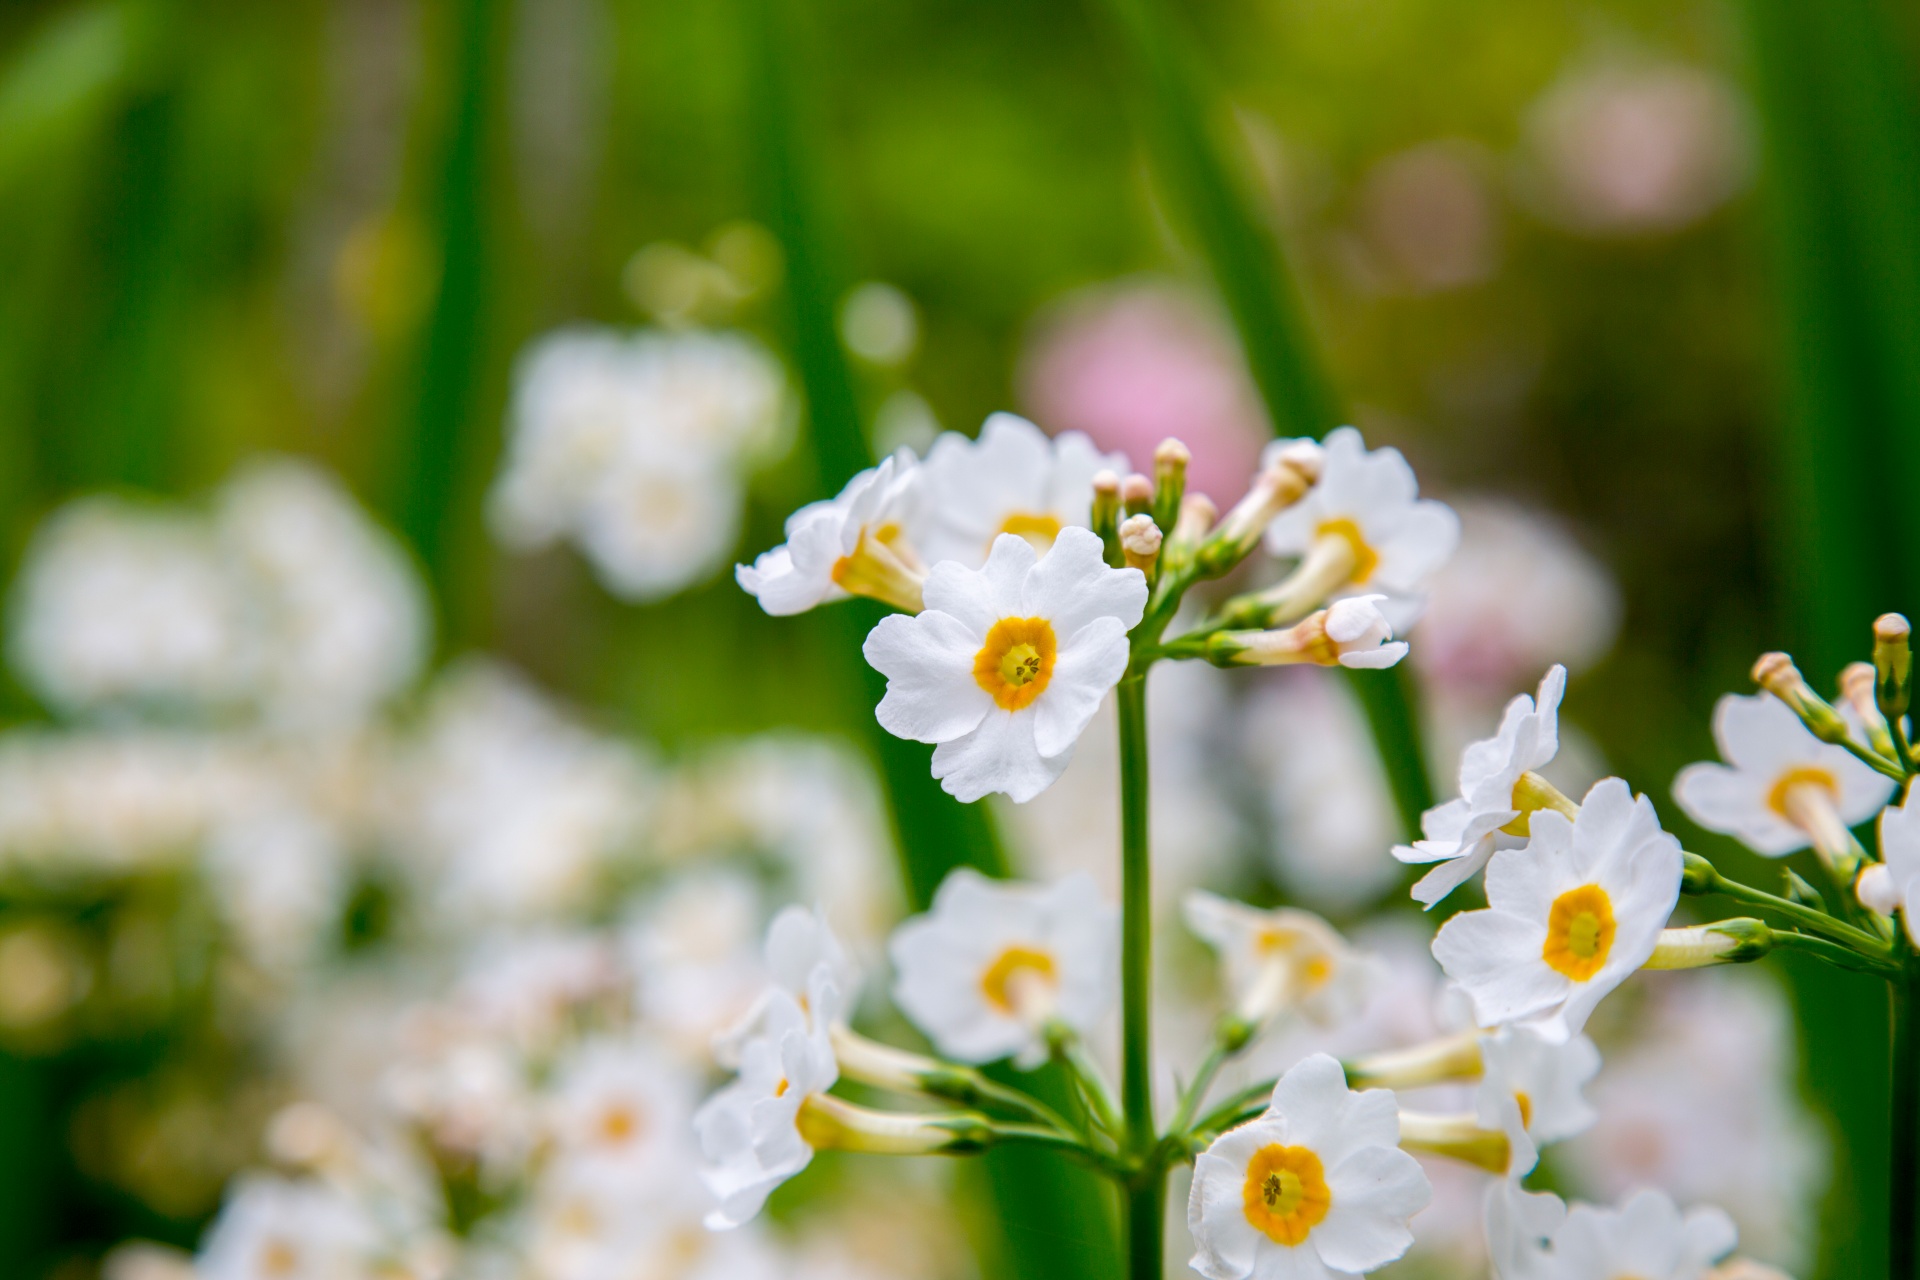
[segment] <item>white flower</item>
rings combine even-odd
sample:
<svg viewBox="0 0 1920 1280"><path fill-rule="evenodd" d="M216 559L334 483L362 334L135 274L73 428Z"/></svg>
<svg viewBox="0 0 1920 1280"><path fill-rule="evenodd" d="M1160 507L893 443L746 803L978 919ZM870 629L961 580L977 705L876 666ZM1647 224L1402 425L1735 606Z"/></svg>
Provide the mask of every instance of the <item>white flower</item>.
<svg viewBox="0 0 1920 1280"><path fill-rule="evenodd" d="M1870 866L1862 873L1858 887L1861 900L1880 914L1889 915L1901 909L1910 939L1920 939L1920 806L1910 794L1902 805L1885 807L1878 820L1879 847L1883 863Z"/></svg>
<svg viewBox="0 0 1920 1280"><path fill-rule="evenodd" d="M1789 707L1770 695L1725 695L1717 704L1713 720L1714 737L1726 764L1696 763L1681 771L1674 783L1674 796L1689 817L1707 829L1735 836L1758 853L1777 858L1812 844L1829 849L1844 848L1848 838L1844 829L1870 818L1888 800L1896 784L1852 756L1844 748L1816 740Z"/></svg>
<svg viewBox="0 0 1920 1280"><path fill-rule="evenodd" d="M1605 779L1591 788L1574 822L1552 811L1535 814L1527 847L1495 853L1485 877L1489 908L1456 915L1443 926L1433 943L1434 956L1472 1001L1478 1020L1486 1027L1525 1019L1550 1040L1563 1041L1580 1030L1597 1002L1650 957L1678 899L1682 862L1680 844L1661 829L1651 803L1618 779Z"/></svg>
<svg viewBox="0 0 1920 1280"><path fill-rule="evenodd" d="M664 447L650 440L628 440L606 469L595 476L575 517L572 535L606 589L622 599L642 602L663 599L716 574L727 562L739 537L744 494L739 479L729 461L686 448Z"/></svg>
<svg viewBox="0 0 1920 1280"><path fill-rule="evenodd" d="M271 801L245 807L215 828L204 852L204 867L234 931L252 958L271 969L282 969L313 957L325 940L327 928L337 926L348 888L348 859L339 831L297 804Z"/></svg>
<svg viewBox="0 0 1920 1280"><path fill-rule="evenodd" d="M1187 924L1219 954L1237 1016L1256 1027L1277 1015L1291 1011L1323 1026L1335 1025L1357 1015L1384 979L1384 962L1351 947L1325 920L1307 911L1284 908L1260 910L1203 891L1193 891L1183 903Z"/></svg>
<svg viewBox="0 0 1920 1280"><path fill-rule="evenodd" d="M1484 867L1497 848L1519 847L1523 840L1527 809L1517 791L1524 776L1549 764L1558 750L1557 712L1565 684L1566 669L1556 664L1542 677L1537 698L1522 694L1509 701L1496 736L1470 745L1462 755L1459 773L1459 796L1427 811L1422 817L1423 841L1393 847L1394 857L1406 863L1439 863L1412 890L1413 897L1431 908Z"/></svg>
<svg viewBox="0 0 1920 1280"><path fill-rule="evenodd" d="M983 570L972 570L950 560L936 566L926 581L924 613L884 617L867 638L863 651L869 663L888 677L887 693L875 712L882 726L898 737L937 744L931 769L948 792L967 803L998 791L1021 803L1044 791L1066 767L1075 741L1126 669L1129 658L1127 632L1140 621L1148 593L1143 575L1136 569L1112 569L1104 563L1100 539L1087 529L1065 529L1043 560L1023 538L1001 534Z"/></svg>
<svg viewBox="0 0 1920 1280"><path fill-rule="evenodd" d="M1318 599L1369 589L1384 592L1400 605L1419 592L1426 580L1452 553L1461 535L1458 517L1442 502L1418 499L1418 480L1398 449L1367 450L1359 430L1342 426L1329 433L1324 442L1323 469L1319 480L1300 500L1279 514L1267 528L1267 547L1274 555L1303 558L1303 568L1311 564ZM1268 447L1269 458L1292 442L1277 441ZM1411 621L1403 607L1394 620L1404 626Z"/></svg>
<svg viewBox="0 0 1920 1280"><path fill-rule="evenodd" d="M1535 1165L1538 1147L1574 1136L1592 1126L1597 1114L1582 1095L1582 1087L1598 1073L1602 1060L1593 1042L1581 1034L1562 1042L1553 1042L1521 1024L1479 1038L1483 1072L1474 1103L1481 1124L1507 1132L1511 1150L1508 1175L1521 1176Z"/></svg>
<svg viewBox="0 0 1920 1280"><path fill-rule="evenodd" d="M1113 1002L1118 974L1118 913L1098 896L1090 876L1073 874L1048 887L994 882L965 867L950 874L937 892L929 912L902 923L888 947L896 972L894 1001L945 1057L980 1064L1014 1055L1022 1066L1037 1066L1046 1053L1044 1026L1054 1019L1083 1034L1091 1030Z"/></svg>
<svg viewBox="0 0 1920 1280"><path fill-rule="evenodd" d="M1208 659L1219 665L1249 665L1272 666L1304 664L1378 670L1396 665L1409 652L1407 643L1392 641L1393 629L1380 607L1387 597L1376 594L1341 599L1284 629L1259 631L1231 631L1215 634L1208 647Z"/></svg>
<svg viewBox="0 0 1920 1280"><path fill-rule="evenodd" d="M772 616L790 616L854 594L871 596L911 612L919 609L924 567L911 539L920 500L921 473L911 451L901 449L849 480L837 497L802 507L786 520L786 543L760 555L752 566L736 565L736 580Z"/></svg>
<svg viewBox="0 0 1920 1280"><path fill-rule="evenodd" d="M929 563L950 559L975 568L987 560L1000 534L1014 534L1027 540L1043 554L1063 528L1090 524L1093 477L1103 469L1125 474L1128 462L1119 454L1101 454L1089 438L1075 431L1051 439L1032 423L1010 413L995 413L987 419L976 441L949 431L936 440L924 464L928 506L924 548Z"/></svg>
<svg viewBox="0 0 1920 1280"><path fill-rule="evenodd" d="M1388 1090L1349 1091L1337 1061L1315 1054L1292 1068L1277 1083L1269 1109L1258 1118L1220 1136L1196 1161L1187 1219L1197 1248L1191 1265L1210 1280L1316 1280L1367 1273L1399 1258L1413 1241L1406 1222L1431 1199L1430 1184L1413 1157L1398 1149L1399 1121L1394 1097Z"/></svg>
<svg viewBox="0 0 1920 1280"><path fill-rule="evenodd" d="M233 1186L196 1259L196 1271L201 1280L361 1280L373 1270L377 1237L366 1215L351 1199L324 1185L250 1174Z"/></svg>
<svg viewBox="0 0 1920 1280"><path fill-rule="evenodd" d="M1394 666L1407 654L1409 647L1406 642L1393 640L1393 628L1379 606L1388 598L1380 593L1336 600L1327 610L1324 626L1326 636L1336 647L1338 665L1358 669L1379 669Z"/></svg>
<svg viewBox="0 0 1920 1280"><path fill-rule="evenodd" d="M838 1067L827 1029L842 1007L827 966L816 967L808 994L812 1016L783 991L774 994L766 1007L761 1033L742 1046L738 1076L703 1103L693 1118L705 1161L702 1178L719 1203L706 1220L713 1229L735 1228L756 1215L773 1189L808 1166L814 1150L801 1131L801 1109L811 1096L828 1091L838 1079Z"/></svg>
<svg viewBox="0 0 1920 1280"><path fill-rule="evenodd" d="M1633 1277L1637 1280L1701 1280L1713 1263L1731 1251L1738 1236L1732 1221L1717 1208L1701 1207L1683 1215L1670 1198L1658 1191L1643 1190L1615 1210L1575 1204L1553 1238L1552 1280L1615 1280L1619 1277Z"/></svg>
<svg viewBox="0 0 1920 1280"><path fill-rule="evenodd" d="M761 886L746 868L705 866L689 874L675 877L649 899L624 933L623 947L636 978L638 1012L648 1025L670 1038L682 1056L702 1062L712 1054L714 1038L739 1025L762 1003L768 983L759 948L763 915Z"/></svg>
<svg viewBox="0 0 1920 1280"><path fill-rule="evenodd" d="M560 1064L552 1084L546 1126L554 1145L554 1159L577 1175L617 1186L636 1199L658 1193L684 1177L692 1152L687 1124L695 1103L692 1087L682 1071L642 1040L628 1038L591 1040Z"/></svg>
<svg viewBox="0 0 1920 1280"><path fill-rule="evenodd" d="M1488 1258L1495 1280L1552 1280L1554 1263L1550 1250L1552 1238L1567 1218L1566 1203L1550 1192L1530 1193L1522 1190L1516 1178L1500 1178L1487 1186L1484 1213Z"/></svg>
<svg viewBox="0 0 1920 1280"><path fill-rule="evenodd" d="M833 1020L844 1021L846 1013L856 1001L862 976L821 914L796 904L782 908L768 927L763 956L770 985L738 1024L714 1039L715 1056L722 1064L737 1064L744 1043L765 1031L765 1021L778 997L793 1000L810 1019L829 1018L823 1029L831 1030ZM832 1010L814 1010L807 994L822 970L838 996L839 1004Z"/></svg>

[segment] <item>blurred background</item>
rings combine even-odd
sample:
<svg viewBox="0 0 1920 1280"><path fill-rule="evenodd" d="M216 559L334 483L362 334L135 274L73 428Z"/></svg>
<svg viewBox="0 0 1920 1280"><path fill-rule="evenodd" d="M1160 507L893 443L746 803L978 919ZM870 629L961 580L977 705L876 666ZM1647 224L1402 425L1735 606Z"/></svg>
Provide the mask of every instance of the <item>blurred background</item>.
<svg viewBox="0 0 1920 1280"><path fill-rule="evenodd" d="M925 751L874 731L862 603L774 621L732 583L730 565L779 542L782 519L881 452L1012 409L1143 461L1171 433L1195 449L1194 487L1230 503L1266 439L1354 422L1463 512L1467 537L1417 630L1409 687L1363 705L1339 679L1156 677L1156 826L1162 898L1193 885L1320 909L1395 961L1392 991L1338 1046L1405 1044L1434 1030L1434 972L1387 848L1469 741L1555 660L1571 667L1563 786L1621 772L1694 847L1758 878L1779 874L1683 821L1666 790L1682 764L1712 755L1707 715L1763 648L1792 647L1817 686L1863 652L1874 612L1920 606L1905 500L1920 476L1920 159L1913 12L1879 0L1512 3L1507 0L715 0L15 1L0 10L0 554L8 586L0 740L0 1272L61 1280L181 1278L224 1198L356 1151L393 1181L395 1276L1104 1275L1111 1205L1076 1172L1032 1156L911 1170L834 1159L782 1194L767 1231L722 1257L693 1230L607 1245L553 1180L533 1116L597 1087L581 1059L637 1037L698 1093L707 1038L754 990L761 923L782 901L819 900L866 958L951 865L1114 877L1113 744L1099 721L1059 786L1025 809L959 809L927 779ZM1554 1186L1601 1198L1647 1182L1733 1212L1747 1252L1812 1278L1884 1268L1886 1013L1878 984L1784 963L1759 972L1639 983L1605 1012L1600 1126L1549 1163ZM1403 1277L1481 1276L1474 1176L1450 1170ZM1214 1005L1204 955L1166 913L1167 1070L1196 1057ZM201 1257L203 1279L323 1275L226 1250ZM1330 1042L1302 1033L1269 1045L1251 1073ZM261 1192L256 1217L310 1212Z"/></svg>

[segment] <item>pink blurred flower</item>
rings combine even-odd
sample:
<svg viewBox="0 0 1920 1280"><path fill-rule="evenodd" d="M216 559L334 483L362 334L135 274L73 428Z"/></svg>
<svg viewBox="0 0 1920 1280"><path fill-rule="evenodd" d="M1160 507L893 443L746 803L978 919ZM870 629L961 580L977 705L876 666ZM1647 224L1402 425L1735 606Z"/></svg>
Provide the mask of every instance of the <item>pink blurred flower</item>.
<svg viewBox="0 0 1920 1280"><path fill-rule="evenodd" d="M1167 282L1134 280L1084 290L1059 303L1038 323L1022 364L1020 397L1032 416L1050 431L1085 431L1102 449L1122 451L1135 460L1149 459L1160 440L1175 435L1193 450L1188 489L1206 494L1224 506L1245 492L1261 447L1271 433L1233 334L1212 307L1183 287Z"/></svg>

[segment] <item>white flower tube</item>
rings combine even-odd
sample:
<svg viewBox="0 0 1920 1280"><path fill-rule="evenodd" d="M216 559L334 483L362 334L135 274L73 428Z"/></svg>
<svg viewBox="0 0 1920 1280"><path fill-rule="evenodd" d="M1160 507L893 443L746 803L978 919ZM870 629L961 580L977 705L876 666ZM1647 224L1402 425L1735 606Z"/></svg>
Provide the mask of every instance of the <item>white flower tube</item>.
<svg viewBox="0 0 1920 1280"><path fill-rule="evenodd" d="M1337 1061L1318 1053L1297 1064L1277 1082L1269 1109L1254 1120L1220 1136L1196 1161L1187 1217L1196 1248L1191 1267L1210 1280L1314 1280L1369 1272L1401 1257L1414 1240L1407 1221L1429 1203L1432 1188L1416 1160L1398 1148L1401 1128L1393 1095L1386 1090L1349 1091Z"/></svg>
<svg viewBox="0 0 1920 1280"><path fill-rule="evenodd" d="M938 890L929 911L900 925L887 948L896 970L894 1001L946 1058L981 1064L1012 1056L1023 1067L1037 1066L1047 1054L1045 1027L1056 1020L1080 1034L1090 1031L1113 1004L1118 968L1118 923L1116 910L1101 899L1089 875L1076 874L1047 887L997 883L965 867L950 874Z"/></svg>
<svg viewBox="0 0 1920 1280"><path fill-rule="evenodd" d="M1553 760L1558 748L1557 713L1565 683L1565 668L1555 664L1541 680L1537 698L1522 693L1509 702L1495 737L1468 745L1459 764L1459 796L1429 810L1422 816L1423 840L1393 847L1393 856L1405 863L1438 863L1412 890L1412 897L1431 908L1485 867L1497 848L1520 847L1528 830L1528 813L1541 807L1554 807L1571 818L1573 806L1533 773Z"/></svg>
<svg viewBox="0 0 1920 1280"><path fill-rule="evenodd" d="M913 613L921 608L921 585L925 572L912 540L920 507L918 462L910 451L902 449L850 480L836 498L804 506L786 521L787 542L759 556L752 566L736 565L736 580L772 616L789 616L853 595L864 595Z"/></svg>
<svg viewBox="0 0 1920 1280"><path fill-rule="evenodd" d="M1555 812L1535 814L1527 847L1494 854L1485 877L1489 908L1457 914L1444 925L1431 946L1436 959L1471 1000L1482 1026L1526 1020L1550 1040L1564 1041L1580 1030L1598 1001L1650 958L1678 899L1682 866L1680 844L1662 830L1649 800L1633 796L1625 782L1610 777L1593 786L1573 823Z"/></svg>
<svg viewBox="0 0 1920 1280"><path fill-rule="evenodd" d="M936 744L932 772L948 792L967 803L999 791L1022 803L1046 789L1066 767L1076 740L1128 665L1127 632L1141 620L1147 596L1146 580L1139 570L1107 567L1100 539L1087 529L1066 528L1044 560L1023 537L1001 534L984 568L974 571L950 560L937 565L926 580L924 613L883 618L866 639L864 655L889 681L876 715L884 728L899 737Z"/></svg>

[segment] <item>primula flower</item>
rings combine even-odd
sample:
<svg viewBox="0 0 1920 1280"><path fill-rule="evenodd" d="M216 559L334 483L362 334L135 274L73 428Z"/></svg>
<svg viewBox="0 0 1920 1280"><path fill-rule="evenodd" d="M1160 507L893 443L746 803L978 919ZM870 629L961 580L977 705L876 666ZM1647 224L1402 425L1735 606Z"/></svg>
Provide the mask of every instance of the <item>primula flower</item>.
<svg viewBox="0 0 1920 1280"><path fill-rule="evenodd" d="M937 565L926 580L924 612L883 618L865 641L867 661L888 678L887 691L876 712L881 725L898 737L937 744L931 770L949 793L968 803L996 791L1024 803L1045 789L1066 769L1075 742L1128 664L1127 632L1141 620L1148 591L1141 571L1107 567L1099 538L1087 529L1065 528L1044 560L1024 538L1002 533L983 569L972 570L950 560Z"/></svg>
<svg viewBox="0 0 1920 1280"><path fill-rule="evenodd" d="M1293 1012L1321 1025L1334 1025L1357 1015L1383 978L1384 963L1349 946L1337 931L1317 915L1297 909L1257 909L1202 891L1193 891L1184 901L1184 914L1191 929L1214 949L1222 963L1235 1015L1254 1030L1281 1013Z"/></svg>
<svg viewBox="0 0 1920 1280"><path fill-rule="evenodd" d="M256 1175L241 1178L230 1190L194 1264L193 1273L208 1280L265 1280L269 1277L291 1277L300 1280L332 1280L371 1272L381 1243L373 1223L360 1205L329 1184Z"/></svg>
<svg viewBox="0 0 1920 1280"><path fill-rule="evenodd" d="M762 1015L762 1032L741 1046L738 1076L704 1102L692 1118L705 1161L700 1175L719 1203L705 1220L711 1229L738 1227L756 1215L773 1189L808 1166L815 1149L802 1132L802 1109L809 1099L830 1089L838 1081L838 1066L827 1029L842 1009L828 966L820 965L812 975L807 996L812 1016L782 990L772 994Z"/></svg>
<svg viewBox="0 0 1920 1280"><path fill-rule="evenodd" d="M951 559L975 568L987 560L1000 534L1019 535L1044 555L1064 527L1090 525L1093 476L1104 469L1123 474L1129 469L1123 455L1101 453L1086 435L1070 431L1052 439L1026 419L1005 412L990 415L976 440L949 431L935 441L923 467L928 513L923 549L930 563Z"/></svg>
<svg viewBox="0 0 1920 1280"><path fill-rule="evenodd" d="M810 504L790 515L785 526L787 542L759 556L752 566L736 565L736 580L772 616L789 616L853 595L865 595L913 613L921 606L922 562L907 535L918 506L919 468L913 453L903 448L852 478L835 498Z"/></svg>
<svg viewBox="0 0 1920 1280"><path fill-rule="evenodd" d="M1788 706L1769 695L1725 695L1716 706L1712 730L1725 764L1705 762L1687 766L1674 781L1674 796L1690 818L1706 829L1733 835L1762 856L1779 857L1812 845L1829 857L1843 855L1852 843L1846 828L1867 820L1886 803L1896 784L1837 746L1817 740Z"/></svg>
<svg viewBox="0 0 1920 1280"><path fill-rule="evenodd" d="M1522 1025L1506 1027L1479 1040L1484 1073L1474 1101L1480 1123L1506 1132L1511 1147L1508 1176L1520 1177L1536 1165L1538 1147L1580 1134L1594 1123L1597 1114L1582 1096L1582 1087L1596 1075L1602 1062L1593 1041L1580 1034L1558 1044Z"/></svg>
<svg viewBox="0 0 1920 1280"><path fill-rule="evenodd" d="M1669 1197L1659 1191L1643 1190L1614 1210L1576 1203L1553 1238L1551 1280L1614 1280L1627 1276L1639 1280L1702 1280L1716 1260L1732 1251L1738 1236L1732 1220L1716 1207L1700 1207L1683 1214Z"/></svg>
<svg viewBox="0 0 1920 1280"><path fill-rule="evenodd" d="M861 981L859 970L821 913L795 904L783 908L769 925L764 946L764 964L771 983L735 1025L715 1036L712 1051L722 1065L738 1065L743 1045L764 1032L767 1015L779 997L789 998L812 1019L817 1012L810 1003L809 991L816 972L824 966L838 999L824 1030L832 1031L832 1020L842 1020L856 1002Z"/></svg>
<svg viewBox="0 0 1920 1280"><path fill-rule="evenodd" d="M555 1077L549 1107L547 1128L553 1139L557 1161L578 1176L639 1194L683 1179L687 1154L683 1133L693 1102L692 1088L681 1069L643 1041L595 1040L563 1063Z"/></svg>
<svg viewBox="0 0 1920 1280"><path fill-rule="evenodd" d="M887 948L896 970L894 1001L947 1058L981 1064L1013 1056L1021 1067L1036 1067L1047 1053L1046 1028L1054 1020L1081 1034L1090 1031L1113 1003L1118 967L1117 912L1101 899L1090 876L1076 873L1050 886L996 883L964 867L949 875L936 893L930 911L900 925Z"/></svg>
<svg viewBox="0 0 1920 1280"><path fill-rule="evenodd" d="M1325 1280L1369 1272L1401 1257L1414 1240L1407 1221L1431 1199L1431 1186L1415 1159L1399 1149L1399 1118L1393 1095L1385 1090L1349 1091L1337 1061L1318 1053L1293 1066L1276 1084L1270 1108L1257 1118L1220 1136L1196 1161L1187 1219L1197 1248L1190 1265L1210 1280Z"/></svg>
<svg viewBox="0 0 1920 1280"><path fill-rule="evenodd" d="M1381 608L1388 597L1376 594L1341 599L1286 629L1254 632L1232 631L1218 633L1210 639L1206 656L1218 666L1270 666L1304 664L1355 669L1382 669L1396 665L1409 651L1408 643L1393 640L1393 627Z"/></svg>
<svg viewBox="0 0 1920 1280"><path fill-rule="evenodd" d="M1896 909L1903 912L1909 937L1920 941L1920 807L1911 794L1903 804L1884 808L1879 819L1879 848L1884 862L1867 867L1861 874L1857 888L1858 895L1863 903L1881 914L1891 916Z"/></svg>
<svg viewBox="0 0 1920 1280"><path fill-rule="evenodd" d="M1456 915L1444 925L1431 945L1435 958L1472 1001L1477 1019L1485 1027L1525 1020L1549 1040L1564 1041L1581 1029L1596 1003L1650 957L1678 899L1682 866L1679 842L1662 830L1649 800L1633 796L1624 781L1609 777L1591 788L1574 822L1555 812L1536 813L1526 848L1495 853L1485 875L1489 908Z"/></svg>
<svg viewBox="0 0 1920 1280"><path fill-rule="evenodd" d="M1321 477L1303 498L1278 515L1267 529L1267 547L1274 555L1301 558L1295 573L1271 594L1304 611L1326 599L1367 589L1393 597L1402 627L1411 621L1406 605L1457 546L1460 534L1459 518L1442 502L1419 499L1416 475L1396 448L1368 451L1358 429L1343 426L1326 435ZM1275 456L1292 441L1270 444L1268 456Z"/></svg>
<svg viewBox="0 0 1920 1280"><path fill-rule="evenodd" d="M1439 863L1412 889L1412 896L1430 909L1483 868L1497 848L1516 848L1525 841L1530 813L1558 794L1550 786L1543 789L1532 773L1550 762L1558 750L1557 713L1565 682L1565 668L1555 664L1542 679L1537 698L1521 693L1509 702L1496 736L1467 746L1459 768L1459 796L1429 810L1422 816L1423 841L1393 847L1394 856L1405 863Z"/></svg>
<svg viewBox="0 0 1920 1280"><path fill-rule="evenodd" d="M1566 1220L1567 1205L1553 1192L1530 1193L1521 1188L1517 1178L1497 1179L1487 1187L1484 1215L1488 1257L1495 1280L1553 1280L1554 1262L1550 1250L1551 1240Z"/></svg>

